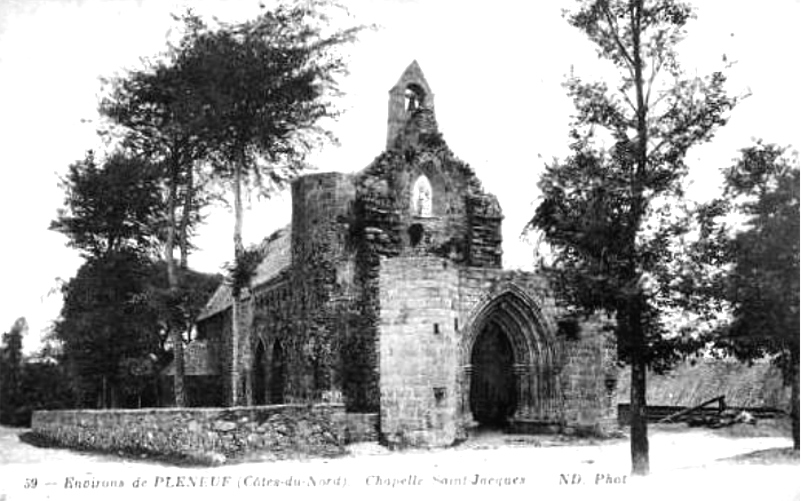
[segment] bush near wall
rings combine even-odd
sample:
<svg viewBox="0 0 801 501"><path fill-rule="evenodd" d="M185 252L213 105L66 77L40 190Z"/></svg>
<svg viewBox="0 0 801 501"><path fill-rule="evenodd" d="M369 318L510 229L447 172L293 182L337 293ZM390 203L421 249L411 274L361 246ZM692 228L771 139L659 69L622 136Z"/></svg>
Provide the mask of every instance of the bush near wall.
<svg viewBox="0 0 801 501"><path fill-rule="evenodd" d="M269 458L280 459L295 457L340 455L344 452L345 421L344 406L336 404L315 405L283 405L225 408L178 408L162 409L38 411L33 415L32 430L37 438L52 444L77 449L140 454L204 463L215 464L261 452Z"/></svg>

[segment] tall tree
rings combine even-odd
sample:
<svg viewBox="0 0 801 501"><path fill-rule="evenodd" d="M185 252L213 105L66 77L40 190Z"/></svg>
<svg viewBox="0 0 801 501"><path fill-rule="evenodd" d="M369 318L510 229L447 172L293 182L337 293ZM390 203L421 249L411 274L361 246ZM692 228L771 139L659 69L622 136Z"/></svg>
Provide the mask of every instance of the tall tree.
<svg viewBox="0 0 801 501"><path fill-rule="evenodd" d="M22 339L27 331L27 320L22 317L15 321L10 331L3 334L0 349L0 422L4 424L17 424L16 415L23 401L23 395L21 391L23 361L22 356Z"/></svg>
<svg viewBox="0 0 801 501"><path fill-rule="evenodd" d="M166 205L165 245L163 253L169 285L169 293L175 298L168 303L178 305L181 287L179 268L188 268L189 235L200 219L200 210L207 200L202 194L202 173L198 172L200 165L197 161L204 150L204 142L199 140L196 129L201 108L194 100L197 94L175 65L174 51L169 51L161 57L148 63L144 69L133 71L108 81L112 89L101 103L100 112L115 126L121 130L123 147L146 157L159 166ZM172 330L172 344L176 353L174 385L175 402L177 406L185 406L183 340L182 331ZM180 248L180 263L175 260L175 246Z"/></svg>
<svg viewBox="0 0 801 501"><path fill-rule="evenodd" d="M687 229L681 220L672 217L670 199L682 199L682 180L688 170L683 158L692 146L709 140L735 102L724 91L725 76L718 71L707 77L684 77L677 58L676 45L684 37L686 24L692 17L691 7L677 0L594 0L581 2L577 10L568 14L569 23L584 33L596 46L599 57L611 62L620 77L614 85L572 78L565 84L577 110L570 136L572 141L570 157L548 166L539 183L543 196L529 225L541 231L557 257L560 289L570 303L585 311L602 309L615 314L619 356L631 366L631 444L632 474L644 475L650 472L646 414L646 368L676 355L660 309L665 300L661 273L672 258L670 240Z"/></svg>
<svg viewBox="0 0 801 501"><path fill-rule="evenodd" d="M175 49L174 68L192 90L192 102L203 114L192 127L206 147L204 158L212 164L215 178L231 186L235 216L233 237L235 258L233 340L235 353L239 332L239 291L247 286L253 260L246 255L242 239L243 213L243 191L254 185L266 196L281 187L305 167L302 160L311 148L332 136L319 125L320 120L337 115L331 99L338 94L337 77L346 72L345 61L337 51L341 45L353 41L361 28L332 29L326 1L285 2L253 19L242 23L210 26L192 13L185 16L185 34ZM231 404L240 403L245 396L239 394L240 381L232 381Z"/></svg>
<svg viewBox="0 0 801 501"><path fill-rule="evenodd" d="M165 257L172 290L177 295L180 288L173 253L176 243L181 248L181 264L185 265L189 248L188 236L201 204L209 193L202 181L207 178L195 167L212 164L215 178L232 185L236 219L234 232L236 277L247 276L242 239L242 191L253 182L265 194L282 185L303 167L300 160L318 138L331 137L317 125L318 119L335 115L329 98L336 94L336 76L344 72L345 64L336 51L338 46L353 39L360 28L340 30L329 28L331 19L325 12L331 2L314 0L282 4L248 22L212 27L190 12L183 16L184 32L179 42L169 48L164 57L143 71L135 72L115 81L112 95L101 105L101 112L127 130L125 143L158 158L165 167L168 218ZM177 354L175 389L177 405L183 404L183 357ZM178 337L172 342L178 349L181 345ZM177 215L180 202L184 203L181 215ZM235 279L235 290L240 290L239 279Z"/></svg>
<svg viewBox="0 0 801 501"><path fill-rule="evenodd" d="M722 197L709 203L700 211L703 237L696 248L700 261L709 261L726 272L717 276L717 283L703 289L707 298L718 301L725 300L730 306L731 320L719 331L716 345L743 360L752 360L770 356L782 367L785 378L792 388L790 405L794 449L799 450L799 189L800 183L798 158L789 156L786 150L775 145L758 143L741 151L741 156L734 165L724 171L724 191Z"/></svg>
<svg viewBox="0 0 801 501"><path fill-rule="evenodd" d="M69 245L80 250L86 260L76 276L63 286L64 304L54 335L63 343L67 362L74 376L76 393L85 396L80 403L84 405L105 407L117 403L119 380L119 364L124 357L141 356L153 351L155 345L147 340L154 327L146 315L137 315L129 301L140 292L150 258L158 253L164 216L164 206L159 189L161 176L153 163L118 152L100 162L90 151L83 160L73 163L60 183L65 193L64 207L51 224L51 229L67 235Z"/></svg>

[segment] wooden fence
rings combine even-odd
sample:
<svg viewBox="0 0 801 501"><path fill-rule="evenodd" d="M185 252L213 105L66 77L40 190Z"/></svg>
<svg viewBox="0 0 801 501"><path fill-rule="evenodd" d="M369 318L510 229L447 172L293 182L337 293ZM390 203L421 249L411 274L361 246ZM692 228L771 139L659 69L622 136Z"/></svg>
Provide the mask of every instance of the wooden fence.
<svg viewBox="0 0 801 501"><path fill-rule="evenodd" d="M691 409L693 407L669 406L647 406L646 413L648 422L659 422L672 415ZM727 407L727 409L737 411L746 411L752 414L756 419L763 419L774 418L786 415L786 412L780 409L765 407ZM711 417L719 415L722 410L717 406L697 408L684 416L701 417ZM618 422L620 426L625 426L629 424L630 408L630 404L618 404Z"/></svg>

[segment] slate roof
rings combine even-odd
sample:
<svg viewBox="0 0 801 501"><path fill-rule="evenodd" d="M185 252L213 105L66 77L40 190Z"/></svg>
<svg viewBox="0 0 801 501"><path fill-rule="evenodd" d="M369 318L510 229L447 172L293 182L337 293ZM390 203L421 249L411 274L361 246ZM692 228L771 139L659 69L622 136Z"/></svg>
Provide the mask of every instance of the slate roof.
<svg viewBox="0 0 801 501"><path fill-rule="evenodd" d="M256 246L263 258L257 267L255 274L251 281L251 288L256 288L276 278L291 265L291 226L287 226L276 231ZM231 285L224 281L216 291L198 316L197 320L201 321L224 311L233 303Z"/></svg>
<svg viewBox="0 0 801 501"><path fill-rule="evenodd" d="M252 288L255 288L268 282L276 277L291 265L291 225L278 230L268 237L263 240L259 245L259 249L264 257L261 262L257 267L255 275L252 281Z"/></svg>

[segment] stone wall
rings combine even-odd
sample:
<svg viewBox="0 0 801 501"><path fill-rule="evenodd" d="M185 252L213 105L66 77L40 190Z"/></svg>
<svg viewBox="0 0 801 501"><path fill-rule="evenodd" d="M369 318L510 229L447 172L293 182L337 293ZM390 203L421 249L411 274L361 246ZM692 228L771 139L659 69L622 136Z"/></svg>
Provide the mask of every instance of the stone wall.
<svg viewBox="0 0 801 501"><path fill-rule="evenodd" d="M502 236L501 231L502 213L497 200L494 196L487 194L474 194L466 197L466 204L468 223L467 247L468 265L476 267L502 268Z"/></svg>
<svg viewBox="0 0 801 501"><path fill-rule="evenodd" d="M342 405L280 405L255 407L159 409L35 411L32 421L32 431L47 440L66 447L113 452L120 451L210 462L220 462L255 452L263 452L276 458L312 455L329 455L342 453L347 432L347 420Z"/></svg>
<svg viewBox="0 0 801 501"><path fill-rule="evenodd" d="M580 321L576 338L562 337L563 368L562 373L562 389L564 400L564 419L565 431L587 432L604 435L617 428L617 412L615 398L615 391L617 382L616 347L610 323L601 314Z"/></svg>
<svg viewBox="0 0 801 501"><path fill-rule="evenodd" d="M345 443L371 442L379 442L379 413L351 413L349 412L344 414L344 439Z"/></svg>
<svg viewBox="0 0 801 501"><path fill-rule="evenodd" d="M350 176L336 173L322 173L300 177L292 183L292 199L291 266L280 282L266 284L255 291L255 312L250 330L256 333L249 338L251 351L258 349L259 342L263 344L266 355L267 376L274 360L275 343L280 345L283 355L283 384L255 381L254 361L243 357L243 370L250 370L252 385L257 393L264 391L267 395L255 395L256 399L266 399L270 401L300 402L321 401L323 397L342 394L339 311L343 299L352 294L352 286L340 270L348 267L341 265L350 259L345 249L349 221L355 189Z"/></svg>
<svg viewBox="0 0 801 501"><path fill-rule="evenodd" d="M405 446L449 446L458 438L457 349L455 324L458 289L458 271L446 259L418 256L382 260L380 278L380 307L381 431L383 440L390 445Z"/></svg>
<svg viewBox="0 0 801 501"><path fill-rule="evenodd" d="M491 268L462 268L445 259L428 256L402 256L381 260L379 281L380 301L379 315L381 412L381 437L389 445L435 446L448 445L465 436L466 429L476 424L471 417L472 350L478 336L489 325L501 325L514 348L515 412L510 423L512 430L586 432L605 434L615 428L614 386L616 381L615 344L607 321L601 316L577 320L577 328L572 337L558 328L561 312L550 295L544 278L533 273L512 272Z"/></svg>

